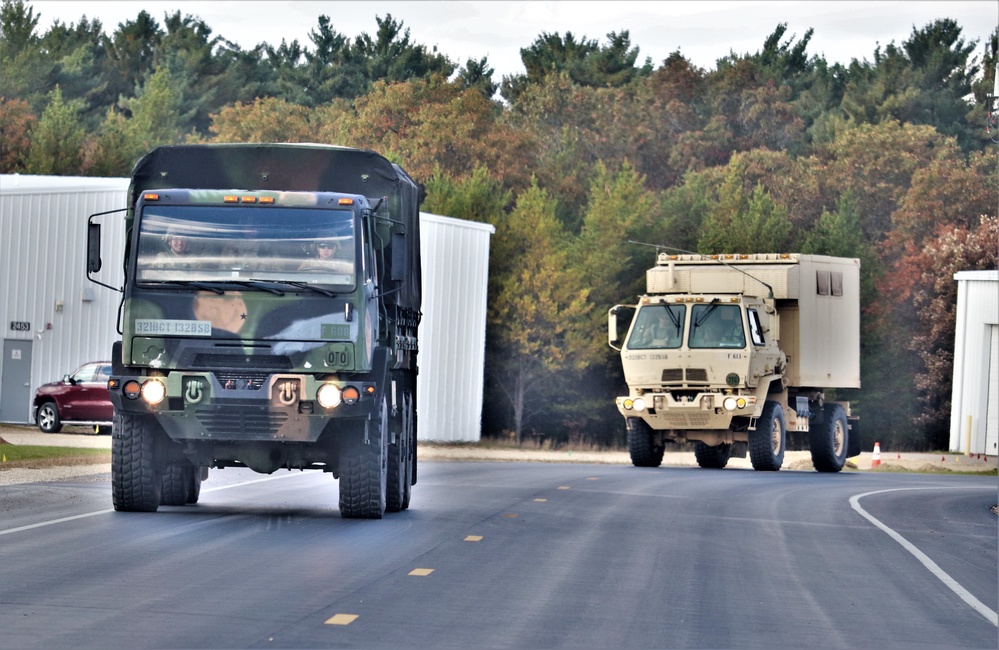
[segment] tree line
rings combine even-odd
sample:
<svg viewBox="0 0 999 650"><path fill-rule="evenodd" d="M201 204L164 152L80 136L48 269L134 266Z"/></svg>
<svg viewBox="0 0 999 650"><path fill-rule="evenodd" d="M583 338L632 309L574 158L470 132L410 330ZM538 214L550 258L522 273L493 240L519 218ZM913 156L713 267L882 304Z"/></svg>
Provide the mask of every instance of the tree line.
<svg viewBox="0 0 999 650"><path fill-rule="evenodd" d="M347 37L320 15L306 45L295 41L244 49L214 33L199 17L175 12L158 21L144 11L106 36L100 21L56 22L42 33L34 9L22 0L2 0L0 18L0 171L38 174L123 176L150 147L183 142L320 142L374 149L404 166L427 189L426 211L494 224L490 264L483 435L550 444L621 445L625 431L612 399L625 388L618 357L606 344L606 312L613 304L635 302L654 256L635 240L705 253L805 252L862 259L862 390L843 392L862 417L864 445L876 439L894 448L941 449L948 447L957 270L995 269L999 242L996 187L997 149L986 128L999 31L985 43L967 42L957 22L944 18L916 28L903 43L876 47L873 59L832 64L807 50L814 31L797 36L779 23L755 53L721 55L713 69L697 68L678 50L659 63L644 59L626 31L610 32L603 41L571 34L543 33L520 50L525 72L496 79L486 57L461 64L410 39L408 28L390 15L377 18L375 34Z"/></svg>

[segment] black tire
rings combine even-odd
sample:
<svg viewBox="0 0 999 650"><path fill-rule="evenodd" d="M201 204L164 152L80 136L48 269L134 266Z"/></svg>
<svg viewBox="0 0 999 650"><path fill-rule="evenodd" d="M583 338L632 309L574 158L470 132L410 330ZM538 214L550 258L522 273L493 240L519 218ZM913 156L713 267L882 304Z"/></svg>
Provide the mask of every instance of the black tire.
<svg viewBox="0 0 999 650"><path fill-rule="evenodd" d="M356 518L381 519L386 511L387 491L387 454L388 423L387 404L383 401L379 414L367 422L369 443L365 444L363 430L356 432L348 442L340 461L341 468L339 483L339 506L342 518Z"/></svg>
<svg viewBox="0 0 999 650"><path fill-rule="evenodd" d="M729 442L715 446L709 446L701 441L695 441L694 449L696 461L701 468L712 469L722 469L726 466L731 456L732 446Z"/></svg>
<svg viewBox="0 0 999 650"><path fill-rule="evenodd" d="M785 419L781 405L777 402L768 400L765 403L760 416L757 421L756 430L749 433L749 451L752 465L755 471L778 471L782 466L787 440Z"/></svg>
<svg viewBox="0 0 999 650"><path fill-rule="evenodd" d="M202 481L203 479L202 468L200 467L192 466L190 473L190 484L187 501L188 504L195 504L199 501Z"/></svg>
<svg viewBox="0 0 999 650"><path fill-rule="evenodd" d="M402 406L397 417L392 419L392 425L395 432L396 442L389 445L388 452L387 499L386 506L386 512L399 512L408 508L411 499L413 434L412 421L412 402L408 393L403 396Z"/></svg>
<svg viewBox="0 0 999 650"><path fill-rule="evenodd" d="M641 418L628 418L626 422L629 452L633 465L637 467L657 467L661 465L665 449L664 445L656 445L653 441L654 430Z"/></svg>
<svg viewBox="0 0 999 650"><path fill-rule="evenodd" d="M127 413L115 414L112 435L112 497L114 509L118 511L134 511L153 512L157 510L160 504L163 480L161 470L157 468L155 424L149 417Z"/></svg>
<svg viewBox="0 0 999 650"><path fill-rule="evenodd" d="M58 408L55 402L47 401L40 406L36 414L36 422L40 430L46 433L57 433L61 430L62 426L61 420Z"/></svg>
<svg viewBox="0 0 999 650"><path fill-rule="evenodd" d="M846 414L842 406L838 404L825 404L823 410L823 421L819 423L810 423L810 449L812 462L815 469L820 472L838 472L843 469L848 454L849 430Z"/></svg>
<svg viewBox="0 0 999 650"><path fill-rule="evenodd" d="M95 432L99 435L111 435L112 431L112 427L107 425L98 425Z"/></svg>
<svg viewBox="0 0 999 650"><path fill-rule="evenodd" d="M163 473L160 505L171 506L182 506L187 504L191 486L191 471L193 467L187 461L170 464Z"/></svg>

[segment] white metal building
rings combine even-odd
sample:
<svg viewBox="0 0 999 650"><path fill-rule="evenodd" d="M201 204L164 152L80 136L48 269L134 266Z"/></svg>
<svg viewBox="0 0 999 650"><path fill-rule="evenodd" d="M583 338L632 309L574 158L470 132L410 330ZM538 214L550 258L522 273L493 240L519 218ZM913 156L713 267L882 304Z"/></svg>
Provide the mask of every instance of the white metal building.
<svg viewBox="0 0 999 650"><path fill-rule="evenodd" d="M492 225L421 213L421 254L423 262L423 291L417 398L419 439L446 441L476 441L480 439L483 395L489 240L494 230Z"/></svg>
<svg viewBox="0 0 999 650"><path fill-rule="evenodd" d="M118 337L116 328L119 294L89 282L86 277L86 225L89 214L123 208L129 179L9 175L0 175L0 325L3 329L3 346L0 361L0 422L30 422L32 397L37 386L60 378L86 362L109 359L112 342ZM106 277L114 277L110 284L121 286L124 228L105 229L101 244Z"/></svg>
<svg viewBox="0 0 999 650"><path fill-rule="evenodd" d="M954 277L958 284L951 423L949 450L973 454L999 455L999 270L958 272Z"/></svg>
<svg viewBox="0 0 999 650"><path fill-rule="evenodd" d="M33 392L39 385L56 380L88 361L108 360L113 342L118 338L117 325L120 294L90 282L86 277L86 227L88 215L123 208L129 179L118 178L0 175L0 324L3 328L3 346L0 358L0 422L30 422ZM479 441L481 426L489 241L494 230L491 226L421 212L421 246L424 282L418 384L419 437L424 440ZM117 287L122 284L123 229L108 226L124 222L113 215L103 219L101 279Z"/></svg>

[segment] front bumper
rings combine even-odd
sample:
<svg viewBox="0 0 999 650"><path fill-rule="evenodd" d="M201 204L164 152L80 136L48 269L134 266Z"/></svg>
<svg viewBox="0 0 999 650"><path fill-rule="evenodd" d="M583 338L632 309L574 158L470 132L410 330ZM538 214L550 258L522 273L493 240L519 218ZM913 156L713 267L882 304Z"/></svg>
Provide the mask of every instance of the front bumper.
<svg viewBox="0 0 999 650"><path fill-rule="evenodd" d="M676 396L668 392L648 392L640 395L619 397L615 400L621 416L642 418L652 429L662 430L666 429L689 430L693 429L716 430L730 429L733 417L757 417L762 410L762 405L754 395L731 395L715 392L702 392L691 395Z"/></svg>
<svg viewBox="0 0 999 650"><path fill-rule="evenodd" d="M174 371L169 374L113 377L110 384L112 402L118 411L153 415L171 439L179 440L316 442L332 419L351 420L366 419L373 413L378 402L373 384L360 382L334 382L344 389L349 385L357 389L358 398L349 402L343 401L331 409L322 407L316 397L319 387L331 381L304 374L245 374L238 376L207 372ZM166 396L159 403L149 404L143 397L133 398L126 397L126 386L133 381L141 386L150 381L163 382Z"/></svg>

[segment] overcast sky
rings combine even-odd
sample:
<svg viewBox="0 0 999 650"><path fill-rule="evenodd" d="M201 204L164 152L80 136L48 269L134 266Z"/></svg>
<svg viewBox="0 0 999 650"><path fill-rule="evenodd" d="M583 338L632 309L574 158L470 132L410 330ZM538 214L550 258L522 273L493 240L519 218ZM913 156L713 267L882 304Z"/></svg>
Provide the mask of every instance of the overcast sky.
<svg viewBox="0 0 999 650"><path fill-rule="evenodd" d="M55 19L74 24L84 15L100 20L108 34L144 9L162 24L164 15L178 10L201 18L217 34L248 50L262 41L275 45L296 39L311 49L308 33L317 26L319 14L329 15L335 30L351 38L363 33L374 34L378 28L374 17L390 14L409 28L412 42L437 49L458 64L485 56L495 70L494 79L525 72L518 50L529 45L543 32L571 33L606 44L606 33L629 30L633 46L639 47L639 64L649 56L656 67L675 49L698 66L709 70L724 55L756 53L779 22L788 23L787 36L801 37L809 27L815 30L807 50L809 55L821 54L830 62L848 63L853 59L872 61L876 44L900 43L908 38L914 27L921 28L938 18L956 19L967 42L978 39L978 58L999 20L999 0L943 1L738 0L734 1L571 1L565 0L413 1L232 1L209 0L81 1L26 0L40 17L39 30L45 32Z"/></svg>

